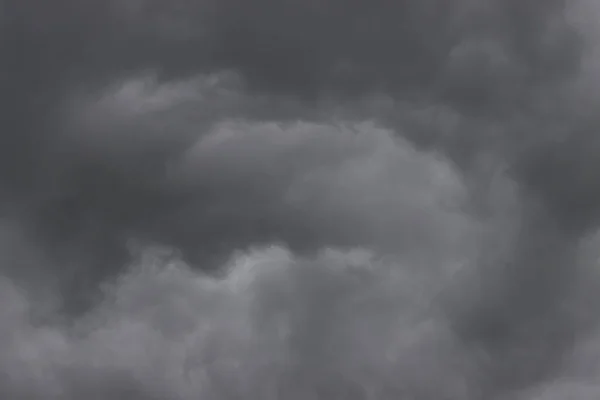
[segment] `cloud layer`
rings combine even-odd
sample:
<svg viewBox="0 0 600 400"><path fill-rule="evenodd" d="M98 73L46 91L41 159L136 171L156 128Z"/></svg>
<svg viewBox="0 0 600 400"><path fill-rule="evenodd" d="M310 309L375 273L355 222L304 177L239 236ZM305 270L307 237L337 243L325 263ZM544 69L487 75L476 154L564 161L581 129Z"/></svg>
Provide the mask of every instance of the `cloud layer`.
<svg viewBox="0 0 600 400"><path fill-rule="evenodd" d="M534 400L597 397L597 253L600 188L596 180L599 122L597 116L598 8L593 1L408 1L238 1L68 1L8 0L0 10L1 103L0 170L0 394L7 399L388 399L392 398Z"/></svg>

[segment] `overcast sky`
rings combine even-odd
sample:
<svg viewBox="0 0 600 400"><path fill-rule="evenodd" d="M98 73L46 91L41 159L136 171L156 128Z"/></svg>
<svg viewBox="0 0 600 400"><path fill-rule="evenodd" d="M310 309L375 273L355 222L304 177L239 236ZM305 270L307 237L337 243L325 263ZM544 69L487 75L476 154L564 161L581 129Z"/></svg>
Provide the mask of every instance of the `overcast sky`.
<svg viewBox="0 0 600 400"><path fill-rule="evenodd" d="M597 399L600 395L599 268L600 171L600 75L600 6L592 0L4 0L0 10L0 397L8 399L257 400L520 400Z"/></svg>

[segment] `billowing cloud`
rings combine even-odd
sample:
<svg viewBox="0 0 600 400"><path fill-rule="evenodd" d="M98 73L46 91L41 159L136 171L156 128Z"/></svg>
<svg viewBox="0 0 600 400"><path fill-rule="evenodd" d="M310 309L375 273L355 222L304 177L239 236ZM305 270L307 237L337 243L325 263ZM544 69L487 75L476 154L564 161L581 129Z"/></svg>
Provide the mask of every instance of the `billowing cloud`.
<svg viewBox="0 0 600 400"><path fill-rule="evenodd" d="M369 253L326 252L312 260L298 260L282 249L273 248L253 252L233 259L232 272L228 278L216 281L197 275L180 263L150 252L114 285L109 288L105 299L87 318L67 327L36 327L29 317L31 303L15 288L4 283L3 321L3 351L2 366L8 378L3 384L4 395L17 397L74 399L82 396L148 398L299 398L310 396L334 398L360 398L410 395L431 397L470 398L478 391L478 355L462 347L435 303L436 293L451 275L441 268L436 276L421 269L406 270L394 262L370 260Z"/></svg>
<svg viewBox="0 0 600 400"><path fill-rule="evenodd" d="M436 1L271 1L70 1L7 0L0 9L1 103L0 130L0 396L10 399L130 398L135 399L386 399L391 398L516 400L597 397L597 309L598 301L597 238L600 190L595 174L598 156L597 119L598 8L593 1Z"/></svg>

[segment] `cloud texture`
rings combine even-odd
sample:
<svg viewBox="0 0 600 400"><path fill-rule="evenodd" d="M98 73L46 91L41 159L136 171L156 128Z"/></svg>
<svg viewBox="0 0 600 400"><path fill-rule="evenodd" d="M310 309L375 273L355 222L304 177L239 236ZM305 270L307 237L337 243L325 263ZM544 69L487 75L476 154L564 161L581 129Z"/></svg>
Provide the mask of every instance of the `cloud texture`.
<svg viewBox="0 0 600 400"><path fill-rule="evenodd" d="M597 399L598 385L598 235L600 188L596 174L600 149L597 76L600 8L592 1L291 0L73 1L6 0L0 8L0 130L0 397L10 399L276 399L483 399L502 400Z"/></svg>

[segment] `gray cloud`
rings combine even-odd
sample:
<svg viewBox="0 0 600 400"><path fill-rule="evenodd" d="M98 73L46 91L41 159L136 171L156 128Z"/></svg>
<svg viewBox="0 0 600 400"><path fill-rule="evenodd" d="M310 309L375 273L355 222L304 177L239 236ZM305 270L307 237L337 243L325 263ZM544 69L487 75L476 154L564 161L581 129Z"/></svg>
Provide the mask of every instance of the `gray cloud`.
<svg viewBox="0 0 600 400"><path fill-rule="evenodd" d="M544 399L595 396L597 257L594 251L598 219L596 83L598 7L591 1L321 1L219 1L131 2L9 0L1 6L1 83L0 194L2 199L0 318L0 392L6 398L214 398L293 398ZM154 254L161 245L169 249L166 254Z"/></svg>
<svg viewBox="0 0 600 400"><path fill-rule="evenodd" d="M436 290L445 278L442 264L436 267L437 276L422 269L404 270L395 262L369 261L368 254L327 252L311 261L297 260L283 249L274 248L253 252L236 260L234 272L225 280L215 281L197 275L176 262L167 267L153 254L148 254L108 291L105 301L81 324L68 328L34 328L28 320L28 300L10 286L4 292L3 319L11 324L3 326L4 345L3 368L12 379L3 385L5 395L68 399L91 395L99 398L125 396L132 398L265 398L301 398L305 396L336 398L384 398L401 395L454 398L471 398L477 389L477 356L464 350L433 305Z"/></svg>

